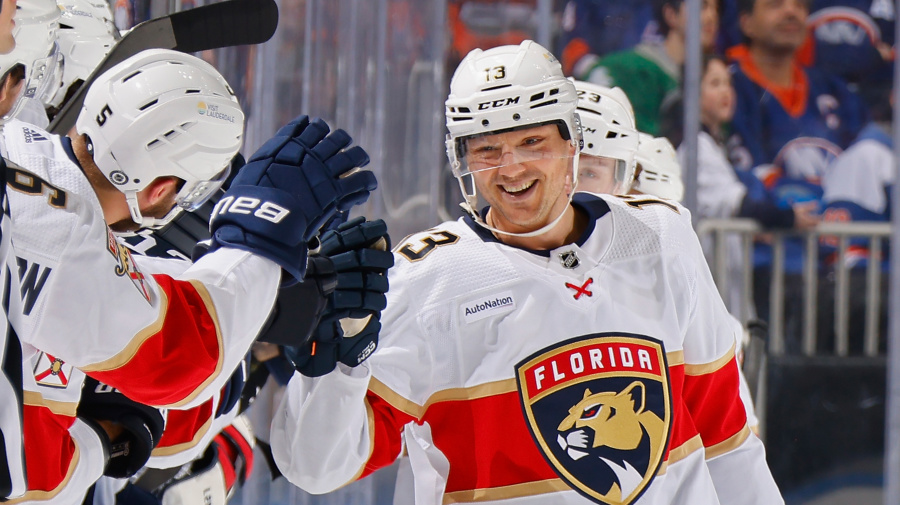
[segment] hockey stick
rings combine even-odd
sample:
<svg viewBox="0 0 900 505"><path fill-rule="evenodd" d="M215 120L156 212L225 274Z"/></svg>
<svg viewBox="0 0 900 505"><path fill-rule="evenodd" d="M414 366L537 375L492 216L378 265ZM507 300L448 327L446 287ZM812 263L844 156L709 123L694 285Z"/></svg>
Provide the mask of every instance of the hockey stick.
<svg viewBox="0 0 900 505"><path fill-rule="evenodd" d="M138 24L119 41L52 121L48 129L52 133L64 135L73 127L83 104L87 89L98 76L116 64L141 51L153 48L166 48L188 53L224 47L262 43L270 39L278 24L278 10L275 0L228 0L175 13Z"/></svg>

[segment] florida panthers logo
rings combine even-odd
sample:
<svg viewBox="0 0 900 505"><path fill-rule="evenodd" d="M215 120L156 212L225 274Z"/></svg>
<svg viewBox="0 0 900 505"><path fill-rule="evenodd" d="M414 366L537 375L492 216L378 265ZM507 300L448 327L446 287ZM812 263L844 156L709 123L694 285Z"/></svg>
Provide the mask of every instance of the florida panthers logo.
<svg viewBox="0 0 900 505"><path fill-rule="evenodd" d="M150 296L144 276L135 263L129 249L118 242L114 234L108 229L108 251L116 260L115 275L122 277L128 277L144 298L149 302Z"/></svg>
<svg viewBox="0 0 900 505"><path fill-rule="evenodd" d="M545 457L561 478L577 491L596 502L607 505L625 505L634 503L651 483L664 459L671 423L671 399L666 358L662 345L656 340L636 335L597 334L562 342L527 359L516 367L520 397L532 435Z"/></svg>

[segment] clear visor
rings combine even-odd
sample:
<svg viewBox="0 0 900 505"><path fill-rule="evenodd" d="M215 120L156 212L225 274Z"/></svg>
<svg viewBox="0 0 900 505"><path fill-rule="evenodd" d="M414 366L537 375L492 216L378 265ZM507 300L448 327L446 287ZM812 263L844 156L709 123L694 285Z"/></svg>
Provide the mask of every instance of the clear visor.
<svg viewBox="0 0 900 505"><path fill-rule="evenodd" d="M220 189L230 174L231 168L229 163L214 179L186 183L179 192L176 198L176 207L181 210L191 212L195 210L205 203L216 191Z"/></svg>
<svg viewBox="0 0 900 505"><path fill-rule="evenodd" d="M627 194L630 189L631 181L626 181L627 169L626 161L618 159L581 154L579 165L578 182L578 191L602 194Z"/></svg>
<svg viewBox="0 0 900 505"><path fill-rule="evenodd" d="M573 141L563 139L558 125L553 123L503 132L471 136L457 140L455 172L456 177L464 177L476 173L514 165L521 165L525 166L543 163L554 160L571 159L578 148Z"/></svg>
<svg viewBox="0 0 900 505"><path fill-rule="evenodd" d="M24 68L24 78L22 78L22 67L18 68L14 67L11 71L6 74L10 79L22 79L12 89L12 93L3 99L0 108L4 119L17 117L22 110L27 99L32 99L42 104L49 103L50 99L55 95L61 85L63 69L63 61L57 45L54 44L53 49L48 56L34 61L30 68Z"/></svg>

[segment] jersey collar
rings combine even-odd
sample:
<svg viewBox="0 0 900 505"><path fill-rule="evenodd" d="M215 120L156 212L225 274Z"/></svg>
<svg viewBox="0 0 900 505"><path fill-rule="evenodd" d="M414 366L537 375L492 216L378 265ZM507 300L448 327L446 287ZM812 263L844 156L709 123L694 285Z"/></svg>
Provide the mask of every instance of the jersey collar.
<svg viewBox="0 0 900 505"><path fill-rule="evenodd" d="M577 193L573 196L572 205L588 215L588 223L583 233L575 243L580 247L589 239L595 228L596 222L610 211L609 205L601 198L596 195L588 193ZM501 243L489 230L477 224L469 215L465 215L462 219L483 241ZM549 257L552 250L535 250L513 246L509 246L540 256ZM486 215L490 207L486 206L482 211L482 215Z"/></svg>

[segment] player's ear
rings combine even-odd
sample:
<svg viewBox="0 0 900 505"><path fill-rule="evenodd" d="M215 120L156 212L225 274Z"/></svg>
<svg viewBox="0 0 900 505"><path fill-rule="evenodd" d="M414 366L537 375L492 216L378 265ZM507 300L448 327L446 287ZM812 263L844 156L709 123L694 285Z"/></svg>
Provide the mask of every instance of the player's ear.
<svg viewBox="0 0 900 505"><path fill-rule="evenodd" d="M174 196L179 192L180 179L172 176L157 177L142 191L148 203L152 205L167 199L174 199Z"/></svg>

